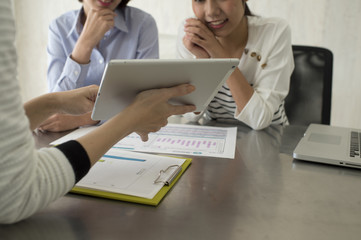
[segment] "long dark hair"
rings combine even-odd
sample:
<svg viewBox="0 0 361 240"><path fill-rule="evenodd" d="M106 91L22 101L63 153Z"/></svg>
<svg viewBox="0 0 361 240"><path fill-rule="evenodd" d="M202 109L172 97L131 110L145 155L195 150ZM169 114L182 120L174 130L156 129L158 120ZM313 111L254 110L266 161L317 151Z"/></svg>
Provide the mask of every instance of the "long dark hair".
<svg viewBox="0 0 361 240"><path fill-rule="evenodd" d="M244 1L245 8L245 12L244 15L249 16L253 16L253 15L248 6L246 2Z"/></svg>
<svg viewBox="0 0 361 240"><path fill-rule="evenodd" d="M117 10L118 8L119 10L123 8L127 5L130 0L122 0L121 3L117 6ZM82 0L77 0L82 3L84 1Z"/></svg>

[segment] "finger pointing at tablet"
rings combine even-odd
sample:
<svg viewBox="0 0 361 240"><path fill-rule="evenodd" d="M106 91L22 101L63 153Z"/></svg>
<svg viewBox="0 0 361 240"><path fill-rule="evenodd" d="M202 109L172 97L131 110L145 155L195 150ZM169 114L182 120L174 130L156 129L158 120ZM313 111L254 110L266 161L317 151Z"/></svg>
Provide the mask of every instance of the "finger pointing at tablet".
<svg viewBox="0 0 361 240"><path fill-rule="evenodd" d="M193 105L173 105L167 102L172 98L186 95L194 91L195 87L189 84L183 84L178 86L169 88L165 88L145 91L138 94L134 102L130 107L137 110L138 115L137 120L139 121L136 131L143 141L148 141L148 132L155 132L168 123L167 118L172 115L178 115L193 111L197 108Z"/></svg>

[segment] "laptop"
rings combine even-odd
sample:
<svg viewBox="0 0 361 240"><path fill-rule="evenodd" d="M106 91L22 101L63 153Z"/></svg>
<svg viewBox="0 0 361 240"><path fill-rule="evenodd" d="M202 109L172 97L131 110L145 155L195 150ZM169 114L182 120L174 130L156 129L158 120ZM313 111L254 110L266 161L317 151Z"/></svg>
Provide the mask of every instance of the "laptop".
<svg viewBox="0 0 361 240"><path fill-rule="evenodd" d="M295 159L314 162L323 163L356 168L361 168L360 147L361 129L356 129L317 124L310 124L301 140L300 140L293 153Z"/></svg>
<svg viewBox="0 0 361 240"><path fill-rule="evenodd" d="M133 102L138 93L145 90L176 86L180 84L189 83L196 87L195 91L187 95L170 99L170 103L178 105L183 104L192 104L196 106L195 112L200 112L204 110L234 70L239 65L239 59L233 58L228 59L174 59L170 60L160 59L151 59L111 60L107 65L104 72L92 114L92 120L107 120L120 112Z"/></svg>

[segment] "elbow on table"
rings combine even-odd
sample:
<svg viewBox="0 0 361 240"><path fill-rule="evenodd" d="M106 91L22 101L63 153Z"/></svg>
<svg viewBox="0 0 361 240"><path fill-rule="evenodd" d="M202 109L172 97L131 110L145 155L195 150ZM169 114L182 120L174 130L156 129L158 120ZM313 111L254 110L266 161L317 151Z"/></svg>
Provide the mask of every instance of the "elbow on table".
<svg viewBox="0 0 361 240"><path fill-rule="evenodd" d="M253 129L254 130L262 130L268 127L272 124L272 119L273 115L269 115L271 116L265 116L261 118L260 117L258 121L250 121L247 125Z"/></svg>
<svg viewBox="0 0 361 240"><path fill-rule="evenodd" d="M18 222L24 219L20 218L16 218L5 216L0 215L0 224L13 224Z"/></svg>
<svg viewBox="0 0 361 240"><path fill-rule="evenodd" d="M16 223L29 217L39 210L45 206L45 203L40 201L34 201L35 199L39 199L40 197L38 193L36 194L32 193L33 189L27 187L27 190L22 192L22 194L18 194L19 191L11 191L1 196L5 197L1 200L0 207L0 224L11 224ZM16 189L19 190L19 188Z"/></svg>
<svg viewBox="0 0 361 240"><path fill-rule="evenodd" d="M270 126L270 123L266 124L264 124L249 126L254 130L255 130L259 131L264 129Z"/></svg>
<svg viewBox="0 0 361 240"><path fill-rule="evenodd" d="M23 211L22 211L20 207L16 207L18 208L12 208L11 210L7 209L1 209L0 218L0 224L13 224L21 221L27 218L33 214L32 212L26 213Z"/></svg>

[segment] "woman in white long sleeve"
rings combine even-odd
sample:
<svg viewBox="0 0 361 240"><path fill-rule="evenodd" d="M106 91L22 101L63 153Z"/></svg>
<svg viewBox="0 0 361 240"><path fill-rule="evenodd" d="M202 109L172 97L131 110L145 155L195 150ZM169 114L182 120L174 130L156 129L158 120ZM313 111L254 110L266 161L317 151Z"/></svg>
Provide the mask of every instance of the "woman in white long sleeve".
<svg viewBox="0 0 361 240"><path fill-rule="evenodd" d="M147 91L140 93L130 106L91 133L76 140L67 142L56 147L36 150L31 130L35 128L43 121L54 113L82 114L91 111L99 87L91 86L69 91L45 94L28 102L23 107L16 78L16 53L14 45L15 35L15 26L12 15L11 0L0 0L0 11L1 15L0 28L0 155L0 223L13 223L30 216L50 203L68 192L88 171L91 166L113 145L122 138L132 132L137 132L146 141L149 132L156 131L167 123L167 118L173 114L181 114L195 110L195 106L173 106L168 103L168 98L184 95L194 90L192 85L183 85L172 88Z"/></svg>
<svg viewBox="0 0 361 240"><path fill-rule="evenodd" d="M211 119L219 121L232 121L241 122L254 129L263 129L272 124L287 125L288 121L284 108L284 100L288 93L290 78L294 67L291 40L290 28L285 21L277 18L265 18L252 15L245 0L203 0L199 1L191 1L195 17L186 20L184 27L180 31L177 50L180 58L240 58L240 63L238 67L229 78L209 105L205 113ZM201 115L187 114L188 119L195 121L199 119Z"/></svg>

